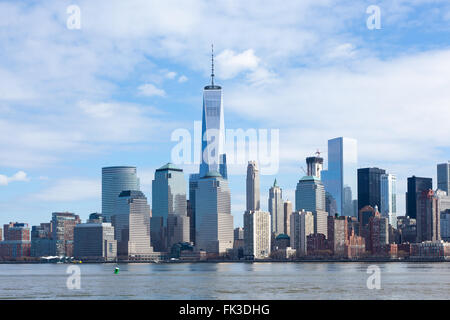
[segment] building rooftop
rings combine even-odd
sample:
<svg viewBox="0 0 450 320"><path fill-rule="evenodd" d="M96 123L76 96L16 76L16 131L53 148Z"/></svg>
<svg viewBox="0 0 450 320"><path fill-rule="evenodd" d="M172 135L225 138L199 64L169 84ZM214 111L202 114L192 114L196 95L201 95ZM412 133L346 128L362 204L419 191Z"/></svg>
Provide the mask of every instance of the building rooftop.
<svg viewBox="0 0 450 320"><path fill-rule="evenodd" d="M222 176L219 172L215 171L211 171L207 172L205 176L201 178L218 178L218 177L222 178Z"/></svg>
<svg viewBox="0 0 450 320"><path fill-rule="evenodd" d="M163 171L170 170L183 172L181 171L183 170L177 167L172 163L171 164L170 162L156 170L157 171Z"/></svg>
<svg viewBox="0 0 450 320"><path fill-rule="evenodd" d="M119 195L119 197L126 197L137 198L146 199L145 195L140 191L138 190L125 190L127 191L122 191Z"/></svg>
<svg viewBox="0 0 450 320"><path fill-rule="evenodd" d="M317 181L321 181L321 179L315 176L305 176L301 178L300 181L310 181L312 180Z"/></svg>

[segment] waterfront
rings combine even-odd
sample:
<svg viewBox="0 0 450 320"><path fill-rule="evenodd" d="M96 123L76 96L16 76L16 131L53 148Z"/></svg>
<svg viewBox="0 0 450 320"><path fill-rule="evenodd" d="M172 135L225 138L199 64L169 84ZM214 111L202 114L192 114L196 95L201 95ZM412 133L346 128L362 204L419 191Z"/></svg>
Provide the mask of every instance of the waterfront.
<svg viewBox="0 0 450 320"><path fill-rule="evenodd" d="M70 264L8 264L0 265L0 299L272 299L404 299L450 299L450 265L446 263L378 263L381 273L381 289L368 290L366 283L369 276L366 269L374 263L188 263L184 264L120 264L120 274L114 275L114 264L81 264L81 290L69 290L66 284L69 276L66 272Z"/></svg>

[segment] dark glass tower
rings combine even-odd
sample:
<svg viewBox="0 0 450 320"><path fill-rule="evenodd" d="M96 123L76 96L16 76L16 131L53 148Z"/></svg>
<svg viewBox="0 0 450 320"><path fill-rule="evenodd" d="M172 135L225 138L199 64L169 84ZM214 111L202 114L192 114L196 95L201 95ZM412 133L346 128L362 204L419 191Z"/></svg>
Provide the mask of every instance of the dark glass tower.
<svg viewBox="0 0 450 320"><path fill-rule="evenodd" d="M413 176L413 177L408 178L407 183L406 207L406 213L410 218L417 219L417 196L423 192L432 189L432 178L426 178Z"/></svg>
<svg viewBox="0 0 450 320"><path fill-rule="evenodd" d="M376 206L381 207L381 176L387 172L383 169L375 168L363 168L358 170L358 212L364 207L368 205L374 208Z"/></svg>

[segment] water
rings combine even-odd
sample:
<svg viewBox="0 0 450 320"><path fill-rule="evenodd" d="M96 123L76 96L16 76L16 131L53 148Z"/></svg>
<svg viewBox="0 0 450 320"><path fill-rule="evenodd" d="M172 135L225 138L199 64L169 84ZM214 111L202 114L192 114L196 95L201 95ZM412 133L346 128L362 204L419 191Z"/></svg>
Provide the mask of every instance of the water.
<svg viewBox="0 0 450 320"><path fill-rule="evenodd" d="M366 283L370 274L367 274L368 263L200 263L186 264L120 264L120 274L114 275L114 264L79 264L81 272L81 290L69 290L66 283L69 276L66 272L71 265L59 264L0 264L0 299L271 299L440 299L450 299L450 263L378 263L381 273L381 290L369 290Z"/></svg>

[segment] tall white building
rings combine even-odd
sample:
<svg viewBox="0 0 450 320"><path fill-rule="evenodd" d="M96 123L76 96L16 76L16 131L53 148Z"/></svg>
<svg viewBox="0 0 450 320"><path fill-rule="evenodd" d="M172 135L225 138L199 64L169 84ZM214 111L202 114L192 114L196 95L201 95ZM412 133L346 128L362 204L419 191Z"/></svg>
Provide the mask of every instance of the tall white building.
<svg viewBox="0 0 450 320"><path fill-rule="evenodd" d="M246 211L244 215L244 254L247 259L263 259L270 256L271 248L271 217L269 212L259 211Z"/></svg>
<svg viewBox="0 0 450 320"><path fill-rule="evenodd" d="M284 233L284 202L282 198L282 190L277 184L276 178L273 185L270 189L269 192L268 206L272 221L272 232L276 236Z"/></svg>
<svg viewBox="0 0 450 320"><path fill-rule="evenodd" d="M112 220L115 231L115 238L117 241L117 254L120 259L147 259L152 257L153 250L150 239L150 207L144 194L140 191L129 190L127 191L122 191L117 200L117 209L116 214L112 216Z"/></svg>
<svg viewBox="0 0 450 320"><path fill-rule="evenodd" d="M290 244L293 249L296 249L298 256L302 256L307 255L307 236L314 233L314 217L312 212L302 211L297 211L292 213L290 227L291 229Z"/></svg>
<svg viewBox="0 0 450 320"><path fill-rule="evenodd" d="M260 179L259 170L256 161L249 161L247 169L246 193L247 207L246 211L255 211L260 210Z"/></svg>
<svg viewBox="0 0 450 320"><path fill-rule="evenodd" d="M380 212L383 217L388 218L389 222L393 227L397 228L397 199L396 180L396 176L392 174L382 174L381 177L380 187L381 191L380 193L381 197L381 203Z"/></svg>
<svg viewBox="0 0 450 320"><path fill-rule="evenodd" d="M209 172L198 181L198 188L196 192L196 250L204 250L208 253L223 254L229 249L233 249L233 217L231 214L231 206L230 193L227 180L222 177L217 171Z"/></svg>
<svg viewBox="0 0 450 320"><path fill-rule="evenodd" d="M106 167L102 168L102 214L105 222L111 222L111 216L116 213L116 204L117 198L122 191L129 190L140 190L139 180L137 176L136 167L130 166L115 166L113 167Z"/></svg>

